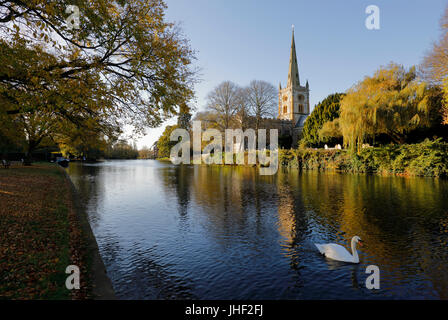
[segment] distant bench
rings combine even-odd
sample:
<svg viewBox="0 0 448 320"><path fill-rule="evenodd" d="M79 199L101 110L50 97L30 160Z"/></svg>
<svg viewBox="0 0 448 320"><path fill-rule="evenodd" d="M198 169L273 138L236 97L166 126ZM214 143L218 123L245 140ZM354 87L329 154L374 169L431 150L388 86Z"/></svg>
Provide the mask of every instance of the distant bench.
<svg viewBox="0 0 448 320"><path fill-rule="evenodd" d="M2 160L2 165L3 165L5 169L8 169L9 168L11 164L10 161L6 160Z"/></svg>

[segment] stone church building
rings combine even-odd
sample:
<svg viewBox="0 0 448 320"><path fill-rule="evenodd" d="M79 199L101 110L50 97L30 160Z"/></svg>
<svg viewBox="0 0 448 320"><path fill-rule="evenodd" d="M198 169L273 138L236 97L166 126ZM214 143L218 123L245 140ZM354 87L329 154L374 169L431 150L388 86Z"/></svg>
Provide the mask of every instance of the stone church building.
<svg viewBox="0 0 448 320"><path fill-rule="evenodd" d="M291 146L296 147L306 119L310 113L309 86L308 80L304 86L301 86L300 82L298 66L296 52L294 34L294 28L292 34L292 40L291 44L288 77L286 87L282 88L281 83L279 85L278 110L278 115L277 119L265 119L264 127L269 128L277 128L279 131L279 138L291 137Z"/></svg>
<svg viewBox="0 0 448 320"><path fill-rule="evenodd" d="M310 113L309 96L309 83L307 81L305 86L301 86L300 82L294 37L294 31L293 29L289 66L288 79L286 87L282 89L281 82L279 86L279 96L278 115L278 119L293 121L294 128L303 128L304 121Z"/></svg>

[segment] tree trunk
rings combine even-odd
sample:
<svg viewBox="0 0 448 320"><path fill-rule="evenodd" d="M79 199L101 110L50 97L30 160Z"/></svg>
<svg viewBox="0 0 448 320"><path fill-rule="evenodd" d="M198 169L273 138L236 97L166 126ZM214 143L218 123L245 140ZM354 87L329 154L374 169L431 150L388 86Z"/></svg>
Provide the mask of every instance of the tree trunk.
<svg viewBox="0 0 448 320"><path fill-rule="evenodd" d="M32 154L33 152L36 148L40 141L38 142L33 140L29 140L28 143L27 150L25 154L25 158L23 162L24 165L29 166L32 164Z"/></svg>

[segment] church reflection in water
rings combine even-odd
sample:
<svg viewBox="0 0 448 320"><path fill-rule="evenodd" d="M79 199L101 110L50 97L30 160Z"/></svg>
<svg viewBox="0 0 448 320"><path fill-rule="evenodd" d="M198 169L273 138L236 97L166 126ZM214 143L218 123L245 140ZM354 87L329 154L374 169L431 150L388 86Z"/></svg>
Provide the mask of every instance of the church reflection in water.
<svg viewBox="0 0 448 320"><path fill-rule="evenodd" d="M117 291L121 297L146 298L255 299L424 298L448 298L448 250L448 183L444 180L307 172L280 169L275 176L260 176L255 168L240 166L204 166L162 164L155 161L136 161L131 164L124 162L110 162L93 166L70 165L69 173L83 197L102 255ZM349 265L326 259L319 254L313 243L335 242L346 246L354 234L360 236L366 244L359 251L361 261L360 265ZM381 289L374 292L365 288L366 266L374 264L381 270Z"/></svg>

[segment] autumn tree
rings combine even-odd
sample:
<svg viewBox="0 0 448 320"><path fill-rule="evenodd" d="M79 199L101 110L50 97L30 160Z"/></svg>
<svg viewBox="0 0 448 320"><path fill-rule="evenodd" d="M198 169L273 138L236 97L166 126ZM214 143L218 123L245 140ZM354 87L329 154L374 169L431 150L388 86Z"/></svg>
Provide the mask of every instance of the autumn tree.
<svg viewBox="0 0 448 320"><path fill-rule="evenodd" d="M52 114L42 113L37 111L32 113L21 113L17 118L17 122L25 134L26 143L25 154L25 160L28 165L31 161L31 154L44 139L49 137L56 123L54 116Z"/></svg>
<svg viewBox="0 0 448 320"><path fill-rule="evenodd" d="M448 5L440 22L442 34L438 42L434 43L432 49L425 58L422 64L422 68L425 79L434 84L442 87L444 92L444 100L442 112L444 124L448 124Z"/></svg>
<svg viewBox="0 0 448 320"><path fill-rule="evenodd" d="M102 128L100 123L89 122L79 126L67 120L57 122L58 127L50 134L52 138L59 146L62 152L67 155L72 155L78 157L82 157L88 160L95 160L104 157L108 147L118 140L118 137L121 132L118 128L111 128L108 126Z"/></svg>
<svg viewBox="0 0 448 320"><path fill-rule="evenodd" d="M205 129L212 128L220 128L219 124L220 120L220 116L216 111L208 110L204 110L206 111L201 111L196 113L193 119L193 121L201 121L201 123L202 129L207 130Z"/></svg>
<svg viewBox="0 0 448 320"><path fill-rule="evenodd" d="M22 152L25 148L24 141L25 143L25 134L19 126L17 122L13 121L7 114L0 112L0 124L1 122L0 131L0 157L5 157L6 159L6 154L10 152Z"/></svg>
<svg viewBox="0 0 448 320"><path fill-rule="evenodd" d="M179 142L175 141L171 141L170 136L173 131L178 128L178 125L174 125L170 126L166 126L166 127L162 135L158 140L157 143L158 153L158 157L163 158L170 157L171 148Z"/></svg>
<svg viewBox="0 0 448 320"><path fill-rule="evenodd" d="M342 132L340 126L340 120L339 118L335 118L334 120L323 123L322 127L318 130L318 134L320 141L325 142L336 141L340 138L342 137Z"/></svg>
<svg viewBox="0 0 448 320"><path fill-rule="evenodd" d="M119 140L109 145L105 153L105 158L110 159L137 159L139 153L135 144L132 144L125 140L121 139L119 139Z"/></svg>
<svg viewBox="0 0 448 320"><path fill-rule="evenodd" d="M356 148L360 148L362 144L367 138L382 134L389 136L395 143L404 143L407 133L416 128L430 125L430 116L431 110L438 107L432 102L430 89L426 83L421 81L417 78L415 66L407 70L402 66L393 63L386 67L381 67L372 77L367 77L349 90L341 102L339 124L344 140L344 144Z"/></svg>
<svg viewBox="0 0 448 320"><path fill-rule="evenodd" d="M177 123L180 129L181 128L186 129L190 129L191 125L191 120L192 116L191 112L192 108L186 103L182 103L179 109L179 114L178 118Z"/></svg>
<svg viewBox="0 0 448 320"><path fill-rule="evenodd" d="M143 146L139 151L138 149L138 158L141 159L151 159L153 157L152 152L147 146Z"/></svg>
<svg viewBox="0 0 448 320"><path fill-rule="evenodd" d="M3 113L9 118L4 121L15 123L17 131L24 133L25 141L25 155L26 164L30 164L32 154L44 139L51 139L66 146L68 140L76 144L72 147L77 148L76 138L82 135L84 140L93 140L88 135L93 135L93 137L119 134L121 130L119 125L115 118L105 114L105 109L110 105L110 101L103 96L103 88L90 82L93 77L67 80L66 85L60 84L57 90L48 91L34 90L36 91L13 89L8 90L9 97L13 97L16 101L0 96L0 100L4 109ZM84 87L92 85L92 88L84 92L82 96L75 94ZM20 105L20 112L8 113L12 109Z"/></svg>
<svg viewBox="0 0 448 320"><path fill-rule="evenodd" d="M195 70L191 67L194 54L176 24L165 21L164 14L166 6L161 0L137 0L123 1L101 0L95 2L62 0L55 2L37 0L33 1L0 1L0 83L1 111L13 117L38 111L59 119L66 119L79 127L90 122L116 128L126 123L131 124L137 132L142 132L145 128L159 125L164 120L179 113L179 107L193 96L193 85L195 81ZM66 21L69 15L65 10L74 3L79 8L80 28L70 28Z"/></svg>
<svg viewBox="0 0 448 320"><path fill-rule="evenodd" d="M0 13L0 30L6 35L2 44L12 50L19 49L11 62L2 63L1 82L10 86L20 85L24 88L38 86L50 89L53 81L83 78L85 72L101 76L97 80L107 87L107 96L114 101L109 112L132 118L133 125L158 125L166 117L176 113L176 107L192 96L193 72L190 67L193 57L193 52L175 25L164 20L164 12L166 5L160 0L139 0L123 1L102 0L93 2L77 1L80 17L80 29L68 28L66 9L74 1L61 1L55 2L39 1L26 2L18 1L3 1ZM45 59L23 74L16 66L25 64L24 53L16 46L18 40L33 50L41 50L47 54L52 54L52 59ZM10 110L15 113L21 110Z"/></svg>

